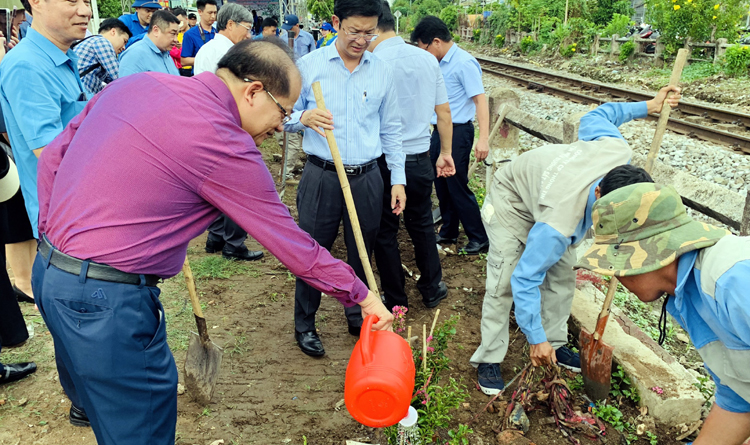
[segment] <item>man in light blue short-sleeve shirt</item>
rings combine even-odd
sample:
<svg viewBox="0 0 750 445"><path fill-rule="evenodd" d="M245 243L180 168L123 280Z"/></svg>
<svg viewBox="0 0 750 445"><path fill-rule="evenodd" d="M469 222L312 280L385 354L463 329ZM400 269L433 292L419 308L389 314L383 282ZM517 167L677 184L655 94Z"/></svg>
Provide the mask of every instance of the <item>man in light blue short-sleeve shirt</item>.
<svg viewBox="0 0 750 445"><path fill-rule="evenodd" d="M132 74L144 72L159 72L170 74L179 75L179 71L170 55L170 51L178 42L179 25L181 21L169 11L161 10L153 14L148 32L144 38L125 50L122 56L120 64L120 78Z"/></svg>

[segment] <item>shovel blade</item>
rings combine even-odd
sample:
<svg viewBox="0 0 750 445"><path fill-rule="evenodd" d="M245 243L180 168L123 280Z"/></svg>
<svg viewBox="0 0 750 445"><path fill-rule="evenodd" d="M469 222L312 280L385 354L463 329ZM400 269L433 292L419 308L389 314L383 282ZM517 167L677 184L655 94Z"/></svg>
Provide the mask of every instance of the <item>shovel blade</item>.
<svg viewBox="0 0 750 445"><path fill-rule="evenodd" d="M609 394L611 386L612 354L613 352L613 347L608 345L601 340L596 341L591 333L582 328L579 335L581 366L585 392L593 401L599 401L606 400Z"/></svg>
<svg viewBox="0 0 750 445"><path fill-rule="evenodd" d="M197 333L191 332L190 339L185 366L185 382L188 393L200 404L205 405L209 403L212 397L219 373L223 354L223 350L218 346L210 341L203 343Z"/></svg>

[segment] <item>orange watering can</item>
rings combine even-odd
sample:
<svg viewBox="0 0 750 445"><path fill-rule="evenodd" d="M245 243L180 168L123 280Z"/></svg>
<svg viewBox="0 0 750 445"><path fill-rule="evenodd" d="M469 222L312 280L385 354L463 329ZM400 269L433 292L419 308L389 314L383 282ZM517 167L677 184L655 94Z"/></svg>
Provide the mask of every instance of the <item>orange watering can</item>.
<svg viewBox="0 0 750 445"><path fill-rule="evenodd" d="M370 315L365 318L361 330L361 337L355 346L347 368L345 382L345 404L352 417L360 423L370 427L378 428L394 425L407 416L415 385L415 367L410 346L401 336L389 331L372 331L372 326L379 320L376 316Z"/></svg>

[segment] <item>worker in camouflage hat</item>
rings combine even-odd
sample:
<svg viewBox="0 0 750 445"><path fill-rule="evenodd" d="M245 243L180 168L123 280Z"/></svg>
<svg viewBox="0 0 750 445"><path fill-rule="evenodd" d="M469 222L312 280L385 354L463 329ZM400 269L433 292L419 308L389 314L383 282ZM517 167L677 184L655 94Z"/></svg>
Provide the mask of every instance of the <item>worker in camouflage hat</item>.
<svg viewBox="0 0 750 445"><path fill-rule="evenodd" d="M704 361L704 366L716 384L715 403L695 444L740 445L750 436L750 306L747 302L747 291L750 287L750 238L736 236L724 229L693 220L687 213L679 195L673 187L650 183L641 183L621 188L604 196L594 204L592 216L596 241L576 266L604 274L617 276L623 285L644 302L654 301L666 294L660 326L663 342L667 310L688 334Z"/></svg>

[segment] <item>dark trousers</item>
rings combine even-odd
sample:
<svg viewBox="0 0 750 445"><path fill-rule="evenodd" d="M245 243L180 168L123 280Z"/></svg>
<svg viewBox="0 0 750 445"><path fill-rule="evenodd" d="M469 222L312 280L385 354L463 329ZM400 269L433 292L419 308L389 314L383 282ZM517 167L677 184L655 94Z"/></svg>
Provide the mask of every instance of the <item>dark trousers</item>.
<svg viewBox="0 0 750 445"><path fill-rule="evenodd" d="M440 231L440 235L445 238L457 238L459 233L459 221L460 221L469 240L483 243L488 240L481 218L480 211L476 198L468 185L468 172L474 136L474 125L470 122L465 124L453 124L452 155L456 169L456 175L446 178L435 178L435 188L439 203L443 224ZM433 167L439 156L441 147L439 134L436 129L432 134L430 146L430 155Z"/></svg>
<svg viewBox="0 0 750 445"><path fill-rule="evenodd" d="M226 249L232 251L242 251L246 248L244 243L248 235L241 227L228 217L222 213L209 227L208 230L208 240L214 242L226 242Z"/></svg>
<svg viewBox="0 0 750 445"><path fill-rule="evenodd" d="M442 270L436 246L431 197L433 183L435 176L429 153L425 152L415 158L408 157L405 164L407 205L403 213L405 226L413 242L416 263L421 275L417 283L417 287L425 301L434 299L438 290L438 286L442 278ZM383 195L382 217L374 251L376 261L381 280L381 287L385 294L385 306L390 310L396 305L409 307L405 288L405 278L397 239L400 217L392 213L390 188L385 188ZM384 155L377 161L385 184L390 184L390 171L387 167Z"/></svg>
<svg viewBox="0 0 750 445"><path fill-rule="evenodd" d="M181 68L178 70L180 75L184 77L192 77L193 75L193 69L191 68Z"/></svg>
<svg viewBox="0 0 750 445"><path fill-rule="evenodd" d="M330 250L338 234L342 218L344 225L344 239L347 250L347 262L363 282L367 283L364 269L360 260L337 173L317 166L308 161L305 166L300 181L296 200L299 217L299 226L323 247ZM383 182L379 170L376 168L362 174L348 177L366 248L369 257L378 232L382 210ZM295 305L295 329L299 332L315 331L315 315L321 302L321 292L298 278L296 282ZM359 327L362 323L360 306L356 305L350 308L344 308L349 326Z"/></svg>
<svg viewBox="0 0 750 445"><path fill-rule="evenodd" d="M5 255L5 245L0 239L0 266L2 266L2 270L0 270L0 349L4 346L12 346L17 345L27 340L29 336L24 319L10 281L6 268ZM3 370L2 363L0 365L0 374Z"/></svg>
<svg viewBox="0 0 750 445"><path fill-rule="evenodd" d="M48 263L47 258L37 254L32 273L32 286L39 310L53 338L60 383L74 406L84 409L89 419L99 445L174 445L177 414L177 388L178 376L175 362L167 344L164 310L159 300L160 290L156 287L146 286L142 275L142 285L121 284L87 278L84 271L79 275L67 273ZM86 261L81 269L89 267Z"/></svg>

